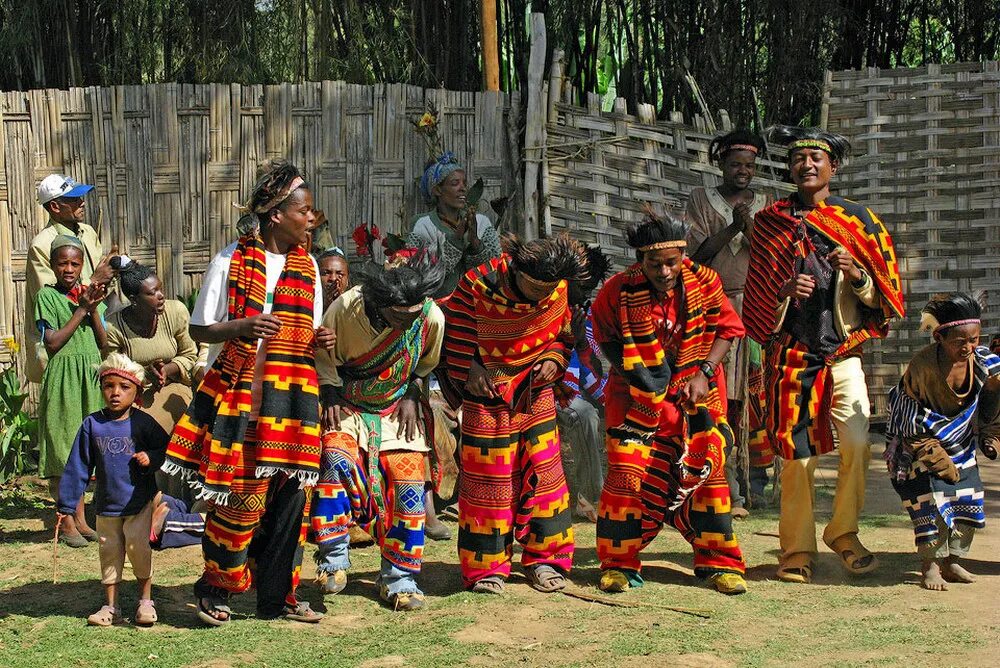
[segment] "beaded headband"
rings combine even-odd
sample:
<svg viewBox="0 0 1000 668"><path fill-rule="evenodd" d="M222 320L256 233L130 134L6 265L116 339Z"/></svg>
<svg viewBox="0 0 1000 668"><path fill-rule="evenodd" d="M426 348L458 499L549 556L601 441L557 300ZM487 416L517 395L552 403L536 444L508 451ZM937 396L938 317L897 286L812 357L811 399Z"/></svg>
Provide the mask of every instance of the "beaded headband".
<svg viewBox="0 0 1000 668"><path fill-rule="evenodd" d="M788 148L789 153L797 149L808 148L813 148L822 150L830 155L834 154L828 142L820 139L800 139L791 143Z"/></svg>
<svg viewBox="0 0 1000 668"><path fill-rule="evenodd" d="M664 241L655 243L640 247L637 250L645 252L647 251L674 248L685 248L688 243L684 240L673 240L671 241Z"/></svg>
<svg viewBox="0 0 1000 668"><path fill-rule="evenodd" d="M739 150L751 152L752 154L757 155L759 151L757 147L753 145L749 144L733 144L728 146L723 149L722 154L724 154L733 151Z"/></svg>
<svg viewBox="0 0 1000 668"><path fill-rule="evenodd" d="M522 270L517 274L528 284L540 288L548 288L553 289L559 282L559 280L551 281L546 281L532 277Z"/></svg>
<svg viewBox="0 0 1000 668"><path fill-rule="evenodd" d="M970 319L962 319L949 322L938 325L933 331L934 335L945 329L968 324L981 324L981 319L972 318Z"/></svg>

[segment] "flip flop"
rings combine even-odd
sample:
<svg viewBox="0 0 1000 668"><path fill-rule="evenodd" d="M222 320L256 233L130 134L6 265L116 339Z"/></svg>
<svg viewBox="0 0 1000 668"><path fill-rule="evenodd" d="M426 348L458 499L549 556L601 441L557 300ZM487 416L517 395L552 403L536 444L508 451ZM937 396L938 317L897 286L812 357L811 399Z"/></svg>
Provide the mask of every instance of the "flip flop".
<svg viewBox="0 0 1000 668"><path fill-rule="evenodd" d="M566 587L567 581L565 575L552 566L547 564L539 564L527 569L531 586L537 590L544 593L551 593L562 590Z"/></svg>
<svg viewBox="0 0 1000 668"><path fill-rule="evenodd" d="M840 557L843 567L850 573L854 575L861 575L874 571L878 565L876 556L864 547L855 533L843 535L833 541L826 544Z"/></svg>
<svg viewBox="0 0 1000 668"><path fill-rule="evenodd" d="M232 612L225 599L217 596L210 595L198 598L197 615L200 620L211 626L222 626L228 623L231 619ZM220 612L226 615L225 619L220 619L213 616L211 612ZM207 606L205 603L206 599L208 602Z"/></svg>
<svg viewBox="0 0 1000 668"><path fill-rule="evenodd" d="M811 583L813 565L811 553L801 552L790 555L782 560L777 570L777 577L780 581L801 584L807 584Z"/></svg>

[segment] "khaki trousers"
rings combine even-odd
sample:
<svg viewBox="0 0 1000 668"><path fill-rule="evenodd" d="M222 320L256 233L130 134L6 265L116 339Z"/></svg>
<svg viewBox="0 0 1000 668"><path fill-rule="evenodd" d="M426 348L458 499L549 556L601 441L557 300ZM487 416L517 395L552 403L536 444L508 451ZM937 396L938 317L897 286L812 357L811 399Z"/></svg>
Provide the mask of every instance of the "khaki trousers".
<svg viewBox="0 0 1000 668"><path fill-rule="evenodd" d="M860 357L851 357L839 361L832 366L833 393L831 414L839 443L835 454L840 458L831 520L824 530L823 539L828 544L845 535L858 533L858 519L864 505L865 491L865 479L871 455L868 437L870 406L864 372ZM814 512L815 493L814 478L818 456L794 460L784 460L781 473L781 510L779 524L780 547L783 559L797 553L817 553L817 545Z"/></svg>
<svg viewBox="0 0 1000 668"><path fill-rule="evenodd" d="M102 585L121 583L126 553L132 566L133 573L137 579L149 579L152 574L152 552L149 541L153 503L151 500L137 515L114 517L97 516L96 527L99 537L99 557L102 574Z"/></svg>

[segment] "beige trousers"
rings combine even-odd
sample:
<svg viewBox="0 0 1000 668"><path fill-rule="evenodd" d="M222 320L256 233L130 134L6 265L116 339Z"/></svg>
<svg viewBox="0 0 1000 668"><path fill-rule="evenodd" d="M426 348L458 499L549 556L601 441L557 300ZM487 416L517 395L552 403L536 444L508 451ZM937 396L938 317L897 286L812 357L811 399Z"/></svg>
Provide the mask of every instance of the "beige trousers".
<svg viewBox="0 0 1000 668"><path fill-rule="evenodd" d="M839 443L835 453L840 459L831 520L824 530L823 539L828 544L845 535L858 533L858 520L864 504L865 492L865 479L871 455L868 437L870 406L864 372L860 357L850 357L835 363L831 368L833 384L832 419ZM817 545L814 512L815 492L814 479L818 456L794 460L783 460L781 475L781 505L779 531L782 559L797 553L817 553Z"/></svg>
<svg viewBox="0 0 1000 668"><path fill-rule="evenodd" d="M149 542L153 504L151 500L137 515L118 517L97 516L96 528L99 536L99 556L102 574L101 584L107 585L121 583L126 553L132 566L133 573L137 579L149 579L152 574L152 551Z"/></svg>

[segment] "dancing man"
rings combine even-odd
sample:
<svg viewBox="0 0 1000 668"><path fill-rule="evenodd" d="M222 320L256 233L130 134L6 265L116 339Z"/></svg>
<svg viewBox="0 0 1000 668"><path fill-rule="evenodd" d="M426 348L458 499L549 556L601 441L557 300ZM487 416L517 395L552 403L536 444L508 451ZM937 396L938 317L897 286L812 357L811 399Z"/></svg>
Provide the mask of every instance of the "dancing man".
<svg viewBox="0 0 1000 668"><path fill-rule="evenodd" d="M830 194L830 182L851 147L845 137L820 130L780 126L772 130L772 140L788 146L789 174L798 191L756 214L751 245L751 261L745 288L743 314L749 336L765 347L766 424L769 439L784 461L781 474L780 548L779 580L800 583L810 583L817 546L814 515L814 474L819 456L839 447L840 460L832 517L822 537L851 574L869 573L877 566L875 556L860 543L858 520L864 502L866 473L870 459L868 436L870 405L860 353L865 340L886 336L890 319L904 315L903 295L891 237L877 217L863 205Z"/></svg>
<svg viewBox="0 0 1000 668"><path fill-rule="evenodd" d="M710 581L717 590L728 595L746 592L742 554L732 528L730 496L724 468L725 449L732 441L732 432L726 421L725 377L721 364L734 340L745 333L741 321L726 298L717 273L686 258L685 223L649 212L641 223L627 230L627 243L636 250L637 263L607 280L592 307L594 336L612 366L605 392L609 470L598 507L597 551L602 571L599 587L605 592L622 592L642 585L640 553L667 523L672 524L694 548L694 574Z"/></svg>

